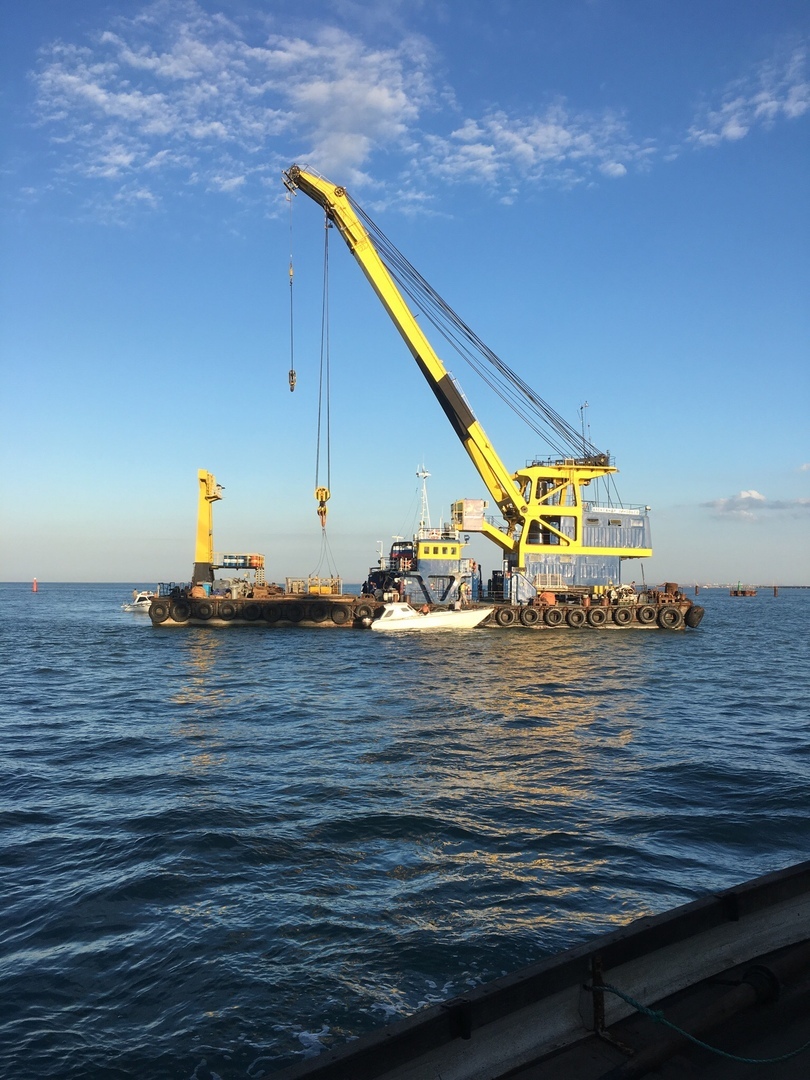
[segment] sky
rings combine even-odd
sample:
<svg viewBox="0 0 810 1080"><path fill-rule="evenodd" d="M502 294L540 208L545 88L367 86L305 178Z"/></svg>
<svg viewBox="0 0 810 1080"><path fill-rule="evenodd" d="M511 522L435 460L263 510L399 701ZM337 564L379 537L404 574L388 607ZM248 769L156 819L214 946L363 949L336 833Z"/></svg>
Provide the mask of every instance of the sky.
<svg viewBox="0 0 810 1080"><path fill-rule="evenodd" d="M328 234L328 302L323 211L302 193L289 200L280 174L297 162L341 184L474 332L563 416L615 460L621 500L650 507L654 554L643 569L647 581L810 584L810 229L810 6L795 0L314 0L300 6L268 0L2 1L2 264L0 268L0 465L0 580L185 582L193 565L199 468L211 471L226 490L214 509L215 550L263 552L270 581L329 572L359 582L394 535L410 535L418 521L421 465L426 469L432 525L447 517L452 500L488 495L410 355L335 229ZM515 470L548 450L465 365L434 342L505 464ZM500 551L478 536L470 546L486 571L500 567ZM331 495L325 534L313 489L328 478Z"/></svg>

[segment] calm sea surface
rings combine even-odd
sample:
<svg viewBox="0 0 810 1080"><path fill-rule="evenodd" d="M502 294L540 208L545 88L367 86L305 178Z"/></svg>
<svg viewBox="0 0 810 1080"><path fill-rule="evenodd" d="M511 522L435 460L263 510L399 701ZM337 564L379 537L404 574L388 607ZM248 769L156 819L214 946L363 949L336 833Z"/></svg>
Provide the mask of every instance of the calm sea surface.
<svg viewBox="0 0 810 1080"><path fill-rule="evenodd" d="M312 1053L633 919L810 857L809 590L734 599L719 590L700 592L707 613L701 629L689 632L483 631L398 638L358 631L248 628L153 630L147 617L121 611L132 585L44 585L35 596L28 585L0 585L0 1074L16 1080L138 1078L145 1080L256 1080Z"/></svg>

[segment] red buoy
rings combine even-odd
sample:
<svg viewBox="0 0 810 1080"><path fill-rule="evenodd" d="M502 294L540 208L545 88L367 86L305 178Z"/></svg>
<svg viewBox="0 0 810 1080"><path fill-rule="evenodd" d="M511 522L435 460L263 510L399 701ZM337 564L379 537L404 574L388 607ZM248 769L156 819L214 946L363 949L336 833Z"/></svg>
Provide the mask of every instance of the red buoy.
<svg viewBox="0 0 810 1080"><path fill-rule="evenodd" d="M36 593L38 590L38 585L37 580L35 577L33 580L32 588L32 592Z"/></svg>

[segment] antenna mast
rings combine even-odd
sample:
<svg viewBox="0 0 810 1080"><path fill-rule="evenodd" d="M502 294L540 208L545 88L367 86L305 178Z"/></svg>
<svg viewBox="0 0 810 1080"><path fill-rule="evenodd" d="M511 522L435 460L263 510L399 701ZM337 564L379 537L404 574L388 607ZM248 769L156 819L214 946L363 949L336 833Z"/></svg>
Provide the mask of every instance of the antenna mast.
<svg viewBox="0 0 810 1080"><path fill-rule="evenodd" d="M431 528L426 481L431 475L422 464L417 470L416 475L422 481L419 531L420 536L426 528Z"/></svg>

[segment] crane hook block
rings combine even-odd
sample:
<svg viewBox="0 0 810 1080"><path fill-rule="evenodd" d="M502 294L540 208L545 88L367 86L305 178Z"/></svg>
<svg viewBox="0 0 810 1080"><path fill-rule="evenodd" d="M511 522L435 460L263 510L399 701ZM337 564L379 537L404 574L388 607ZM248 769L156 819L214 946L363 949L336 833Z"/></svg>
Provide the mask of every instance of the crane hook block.
<svg viewBox="0 0 810 1080"><path fill-rule="evenodd" d="M330 492L328 488L324 487L318 487L315 491L315 497L320 501L317 509L317 513L321 521L322 528L325 528L326 524L327 508L326 503L330 496Z"/></svg>
<svg viewBox="0 0 810 1080"><path fill-rule="evenodd" d="M290 369L288 376L290 390L292 393L295 389L297 377L295 369Z"/></svg>

